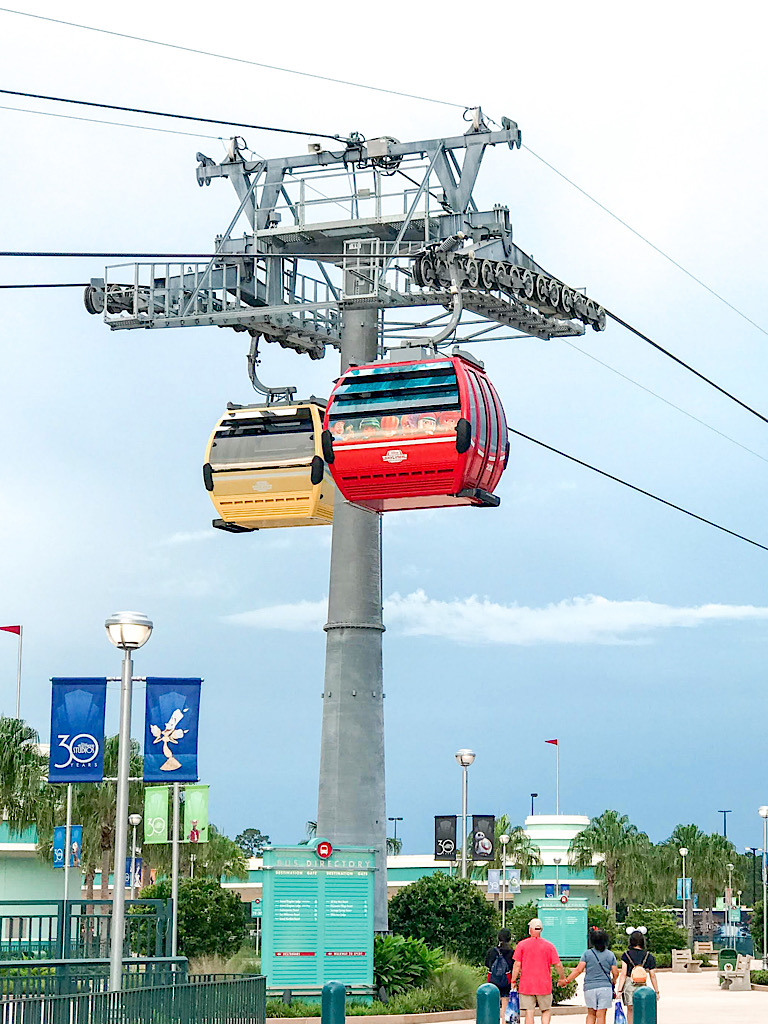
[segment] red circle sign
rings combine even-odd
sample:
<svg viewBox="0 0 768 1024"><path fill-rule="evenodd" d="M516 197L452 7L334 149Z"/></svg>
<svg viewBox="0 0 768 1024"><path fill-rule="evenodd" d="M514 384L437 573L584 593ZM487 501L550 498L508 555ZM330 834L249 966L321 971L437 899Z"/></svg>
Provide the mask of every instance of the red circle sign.
<svg viewBox="0 0 768 1024"><path fill-rule="evenodd" d="M316 852L319 857L323 859L329 858L333 852L333 848L330 842L326 841L321 841L316 848Z"/></svg>
<svg viewBox="0 0 768 1024"><path fill-rule="evenodd" d="M566 904L568 901L568 896L566 895L561 895L560 900L561 903Z"/></svg>

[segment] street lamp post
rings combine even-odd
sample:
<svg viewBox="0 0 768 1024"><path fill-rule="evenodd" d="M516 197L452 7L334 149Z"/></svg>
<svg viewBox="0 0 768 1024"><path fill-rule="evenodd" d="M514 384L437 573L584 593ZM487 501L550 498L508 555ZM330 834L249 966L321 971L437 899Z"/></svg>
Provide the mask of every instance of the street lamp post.
<svg viewBox="0 0 768 1024"><path fill-rule="evenodd" d="M682 846L679 850L682 860L682 887L681 891L683 915L683 926L687 929L688 925L688 921L686 893L687 889L686 882L686 859L688 855L688 849Z"/></svg>
<svg viewBox="0 0 768 1024"><path fill-rule="evenodd" d="M531 816L534 816L534 800L538 797L538 793L534 792L530 794L531 798Z"/></svg>
<svg viewBox="0 0 768 1024"><path fill-rule="evenodd" d="M125 903L124 872L127 843L131 729L131 712L133 669L131 652L143 646L151 635L153 624L146 615L136 612L120 612L109 617L105 623L110 642L124 653L122 665L115 823L115 852L111 931L109 987L111 991L119 991L122 983L122 962L125 928Z"/></svg>
<svg viewBox="0 0 768 1024"><path fill-rule="evenodd" d="M393 822L393 837L396 847L397 841L397 823L402 821L404 817L401 816L397 817L388 817L388 821Z"/></svg>
<svg viewBox="0 0 768 1024"><path fill-rule="evenodd" d="M498 838L502 846L502 884L501 888L502 894L502 928L505 928L506 910L506 854L507 846L511 837L507 834L503 834Z"/></svg>
<svg viewBox="0 0 768 1024"><path fill-rule="evenodd" d="M756 855L759 849L755 847L745 847L745 853L751 853L753 866L752 876L753 875L752 881L753 881L751 897L751 903L753 907L757 898L756 865Z"/></svg>
<svg viewBox="0 0 768 1024"><path fill-rule="evenodd" d="M768 855L768 806L760 806L758 813L763 820L763 842L762 865L763 911L763 965L764 969L768 969L768 866L766 862Z"/></svg>
<svg viewBox="0 0 768 1024"><path fill-rule="evenodd" d="M727 815L733 812L729 809L727 810L718 810L718 814L719 813L723 815L723 837L727 839Z"/></svg>
<svg viewBox="0 0 768 1024"><path fill-rule="evenodd" d="M465 748L461 748L455 755L456 760L462 768L462 819L463 825L461 866L462 878L466 878L467 868L467 853L466 849L467 843L467 804L468 792L467 771L474 761L476 755L472 750Z"/></svg>
<svg viewBox="0 0 768 1024"><path fill-rule="evenodd" d="M136 864L137 842L136 843L137 827L142 823L142 818L141 814L135 813L128 816L128 820L129 824L132 828L132 844L130 882L129 890L131 899L136 899L136 888L135 884L136 870Z"/></svg>
<svg viewBox="0 0 768 1024"><path fill-rule="evenodd" d="M553 858L556 872L556 885L555 889L556 897L560 895L559 868L562 858L558 857Z"/></svg>

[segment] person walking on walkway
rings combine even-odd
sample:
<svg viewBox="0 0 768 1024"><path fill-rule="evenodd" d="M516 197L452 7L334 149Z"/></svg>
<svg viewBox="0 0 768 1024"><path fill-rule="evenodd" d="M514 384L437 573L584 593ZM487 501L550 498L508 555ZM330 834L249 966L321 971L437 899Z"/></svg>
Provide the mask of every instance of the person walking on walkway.
<svg viewBox="0 0 768 1024"><path fill-rule="evenodd" d="M617 995L621 994L622 1000L627 1010L628 1024L632 1024L633 1018L633 997L635 989L639 986L632 981L632 973L635 968L639 967L646 971L658 1000L660 996L656 974L656 961L652 954L645 949L645 936L641 930L637 929L631 932L629 949L622 955L621 970L617 984Z"/></svg>
<svg viewBox="0 0 768 1024"><path fill-rule="evenodd" d="M535 1011L538 1006L541 1013L541 1024L550 1024L552 1001L552 984L551 967L555 966L561 983L565 978L565 973L554 945L542 937L543 926L540 919L535 918L529 922L529 938L523 940L515 946L511 986L519 991L520 1009L525 1011L526 1024L534 1024Z"/></svg>
<svg viewBox="0 0 768 1024"><path fill-rule="evenodd" d="M605 931L595 928L590 934L591 946L581 957L578 966L574 968L565 980L558 983L562 986L569 984L584 972L584 997L587 1010L587 1024L605 1024L607 1011L611 1007L614 996L613 986L619 974L616 957L608 948L608 937Z"/></svg>
<svg viewBox="0 0 768 1024"><path fill-rule="evenodd" d="M510 943L511 933L509 929L503 928L498 933L498 945L489 949L485 957L485 964L488 970L488 982L494 985L500 990L501 1018L503 1022L510 991L510 979L513 966L513 949Z"/></svg>

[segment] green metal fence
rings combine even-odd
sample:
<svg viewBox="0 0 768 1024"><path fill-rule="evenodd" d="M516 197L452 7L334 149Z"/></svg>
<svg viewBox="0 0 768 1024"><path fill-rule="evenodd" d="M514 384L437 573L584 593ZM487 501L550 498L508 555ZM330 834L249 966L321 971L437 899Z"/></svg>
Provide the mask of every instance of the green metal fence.
<svg viewBox="0 0 768 1024"><path fill-rule="evenodd" d="M41 960L0 962L0 998L16 998L41 995L63 995L106 991L108 986L110 963L107 959L85 960ZM171 958L132 958L123 962L123 988L152 987L187 981L187 960L183 957Z"/></svg>
<svg viewBox="0 0 768 1024"><path fill-rule="evenodd" d="M90 959L109 958L112 900L77 900L51 900L0 901L0 960L52 959ZM169 957L171 952L171 899L126 900L124 956L153 957Z"/></svg>
<svg viewBox="0 0 768 1024"><path fill-rule="evenodd" d="M0 999L0 1024L114 1024L119 1021L128 1024L265 1024L266 1006L265 978L261 976L244 976L233 980L177 983L158 987L135 988L118 992L89 992L75 995L33 996Z"/></svg>

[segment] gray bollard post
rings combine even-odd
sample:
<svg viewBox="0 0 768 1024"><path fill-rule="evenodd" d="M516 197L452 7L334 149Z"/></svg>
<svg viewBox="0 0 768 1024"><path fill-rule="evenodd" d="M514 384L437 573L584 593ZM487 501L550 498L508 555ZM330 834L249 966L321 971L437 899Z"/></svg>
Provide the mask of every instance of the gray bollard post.
<svg viewBox="0 0 768 1024"><path fill-rule="evenodd" d="M498 988L494 985L489 983L484 983L477 989L476 1006L476 1018L477 1024L499 1024L500 1012L500 993Z"/></svg>
<svg viewBox="0 0 768 1024"><path fill-rule="evenodd" d="M346 994L345 986L341 982L332 981L323 985L321 997L321 1024L345 1024Z"/></svg>
<svg viewBox="0 0 768 1024"><path fill-rule="evenodd" d="M651 987L643 986L636 989L633 995L633 1008L634 1012L633 1016L634 1024L656 1024L657 1020L657 999L655 990Z"/></svg>

